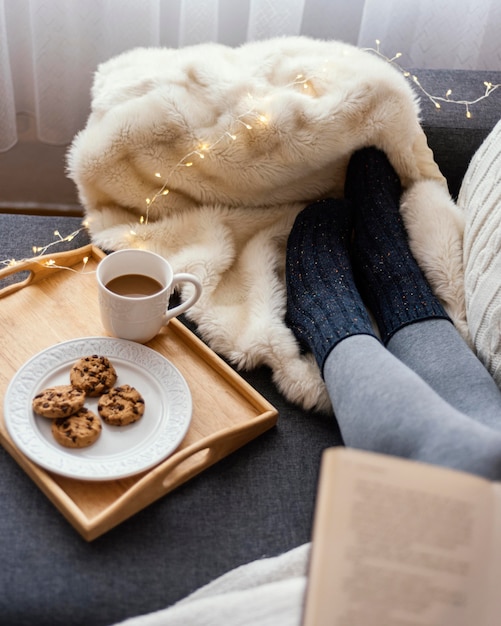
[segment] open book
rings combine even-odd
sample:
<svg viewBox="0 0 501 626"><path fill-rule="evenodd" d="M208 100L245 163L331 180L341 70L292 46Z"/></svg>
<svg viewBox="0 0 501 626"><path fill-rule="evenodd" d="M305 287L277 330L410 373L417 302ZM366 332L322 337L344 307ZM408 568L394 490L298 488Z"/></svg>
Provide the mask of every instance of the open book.
<svg viewBox="0 0 501 626"><path fill-rule="evenodd" d="M501 485L469 474L416 462L345 448L329 448L323 455L314 524L313 540L303 626L484 626L501 626Z"/></svg>

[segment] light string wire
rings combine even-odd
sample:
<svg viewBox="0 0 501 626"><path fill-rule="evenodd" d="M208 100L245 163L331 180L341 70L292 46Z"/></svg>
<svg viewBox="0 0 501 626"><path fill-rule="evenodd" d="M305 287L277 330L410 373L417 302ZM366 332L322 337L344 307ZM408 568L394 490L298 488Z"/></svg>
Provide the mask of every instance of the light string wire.
<svg viewBox="0 0 501 626"><path fill-rule="evenodd" d="M389 57L382 53L380 47L381 41L376 39L376 48L364 48L364 50L372 53L385 60L401 72L403 76L412 80L420 90L434 105L438 109L442 109L442 103L461 105L465 107L465 114L468 119L472 119L471 107L488 97L497 89L501 86L501 84L494 84L489 81L484 81L485 91L482 95L472 100L459 99L461 100L451 99L452 89L448 88L444 96L439 96L429 93L424 87L416 75L412 74L395 61L402 57L402 53L398 52L393 57Z"/></svg>
<svg viewBox="0 0 501 626"><path fill-rule="evenodd" d="M140 216L140 224L148 223L150 207L154 204L159 197L168 195L170 191L168 187L169 181L176 169L183 167L189 167L193 166L193 161L189 161L192 157L197 156L203 160L206 153L213 149L227 137L234 141L237 139L237 135L233 132L233 126L238 123L244 126L250 131L253 127L241 119L255 113L253 107L238 116L233 118L229 127L219 138L212 143L201 143L185 155L173 166L164 178L159 171L153 175L157 178L163 178L164 182L161 188L151 197L146 198L145 202L146 206L146 215ZM268 122L265 114L258 117L262 123ZM251 93L247 96L252 99ZM130 234L135 234L133 230Z"/></svg>
<svg viewBox="0 0 501 626"><path fill-rule="evenodd" d="M70 242L81 232L87 229L87 222L83 222L80 228L65 236L61 235L60 231L57 229L52 233L56 239L42 246L32 246L33 256L20 259L11 258L0 260L0 266L9 267L18 266L28 261L35 261L39 258L44 257L51 248L66 242ZM41 260L39 265L56 269L64 269L78 273L94 273L85 270L89 259L87 256L82 258L82 268L79 270L65 266L59 266L54 259L50 258L41 263Z"/></svg>
<svg viewBox="0 0 501 626"><path fill-rule="evenodd" d="M255 127L244 119L252 116L256 122L265 127L269 121L269 116L257 110L257 101L253 103L244 113L232 118L228 127L217 139L210 143L199 143L173 165L165 177L158 171L153 174L155 178L163 179L163 183L156 192L145 200L146 211L139 219L139 224L148 224L150 209L159 198L170 194L169 182L175 171L183 167L192 167L194 163L193 156L203 160L216 146L225 140L237 141L238 137L235 127L238 126L250 131ZM441 109L443 103L465 106L466 116L469 120L472 116L470 108L491 95L501 84L494 84L488 81L484 81L485 92L477 98L470 100L456 100L451 98L452 91L449 87L444 96L440 96L429 93L423 86L416 75L411 74L396 61L402 57L402 53L398 52L392 57L386 56L381 50L381 40L375 39L376 48L363 48L363 50L371 53L386 61L400 71L404 77L411 79L425 96L437 109ZM33 246L34 258L44 256L49 249L64 242L69 242L82 231L87 229L87 223L83 222L82 227L66 236L61 236L58 230L54 231L55 240L42 246ZM304 92L310 92L312 86L311 82L319 76L315 74L308 76L297 74L294 80L286 84L284 88L300 86ZM11 266L20 264L28 259L17 260L12 258L0 261L0 266ZM48 267L67 269L56 265L53 259L47 259L43 264ZM129 233L133 236L137 234L132 227ZM247 93L249 100L254 101L252 94ZM88 259L84 260L84 269Z"/></svg>
<svg viewBox="0 0 501 626"><path fill-rule="evenodd" d="M145 202L146 206L146 215L140 216L139 224L148 223L150 208L159 197L168 195L170 191L169 186L169 182L176 169L183 167L191 167L194 163L190 159L195 156L203 160L208 152L209 153L226 138L236 142L238 138L234 127L238 125L243 127L247 130L253 130L253 125L243 120L252 115L256 122L264 126L268 124L269 118L265 113L256 111L257 104L254 104L244 112L232 118L228 127L216 140L211 143L203 142L186 154L173 166L164 178L159 171L153 175L157 178L163 178L164 182L160 188L150 197L146 198ZM292 82L285 84L285 88L292 87L299 85L303 87L303 90L310 90L310 81L318 77L314 75L307 77L302 74L298 74ZM249 92L246 97L253 102L254 98ZM131 234L136 234L132 229Z"/></svg>

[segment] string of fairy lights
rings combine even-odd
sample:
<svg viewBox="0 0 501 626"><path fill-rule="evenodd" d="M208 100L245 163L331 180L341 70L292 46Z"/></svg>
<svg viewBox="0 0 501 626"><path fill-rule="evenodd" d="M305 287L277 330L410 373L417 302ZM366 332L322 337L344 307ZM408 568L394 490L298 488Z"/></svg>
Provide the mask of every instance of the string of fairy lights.
<svg viewBox="0 0 501 626"><path fill-rule="evenodd" d="M163 182L155 192L145 199L145 213L140 216L139 223L143 224L148 223L150 209L159 198L170 193L169 184L174 172L181 168L189 168L195 165L196 159L205 159L220 144L225 141L237 141L239 130L250 133L256 125L267 126L270 120L267 115L260 110L259 102L249 92L248 96L249 108L237 116L232 117L227 128L213 141L200 143L194 147L173 165L165 176L157 171L153 176ZM492 94L501 84L494 84L488 81L484 82L485 91L476 98L469 100L452 98L452 88L447 89L443 96L432 94L423 86L418 77L401 66L398 61L403 55L399 52L392 57L386 56L381 50L381 41L375 40L376 47L363 49L383 59L399 70L405 77L413 82L421 92L437 109L441 109L443 104L461 106L465 108L465 115L469 120L472 116L471 108ZM65 236L61 235L59 230L54 231L54 240L44 245L32 247L33 256L30 260L40 257L45 257L50 249L65 242L70 242L81 232L87 229L87 223L83 222L82 227ZM284 87L300 88L305 93L314 93L314 80L318 78L319 74L306 76L300 73ZM10 259L0 260L0 266L9 267L19 265L29 259ZM60 268L53 259L44 259L42 264L48 267ZM84 259L82 271L85 267L88 259ZM323 67L321 71L325 73L328 67ZM131 229L131 235L137 234Z"/></svg>
<svg viewBox="0 0 501 626"><path fill-rule="evenodd" d="M182 167L191 167L194 165L192 158L197 157L203 160L207 154L223 141L227 139L232 141L236 141L238 136L234 131L234 125L241 125L250 131L254 127L243 119L254 115L256 119L260 124L265 125L268 123L268 117L264 114L257 114L253 106L243 113L236 117L233 117L229 126L216 140L211 143L205 142L200 144L181 158L170 170L164 178L160 172L155 172L154 177L165 180L162 185L152 196L145 199L146 210L145 214L140 217L140 223L148 223L150 207L154 204L159 197L168 195L170 191L168 184L171 177L175 170ZM247 97L251 100L253 99L252 95L248 93Z"/></svg>
<svg viewBox="0 0 501 626"><path fill-rule="evenodd" d="M447 89L444 96L440 96L429 93L421 83L417 76L400 66L396 59L402 58L402 53L398 52L391 58L383 54L380 49L380 41L375 39L376 48L365 48L365 50L375 54L395 67L407 78L411 79L427 99L434 104L437 109L441 109L443 103L459 105L465 107L465 114L468 119L472 118L471 107L488 97L497 89L501 86L501 84L494 84L488 80L483 82L485 89L483 94L472 100L459 99L461 100L451 99L452 89Z"/></svg>
<svg viewBox="0 0 501 626"><path fill-rule="evenodd" d="M181 167L192 167L194 163L191 159L195 157L202 159L224 140L236 141L238 136L235 130L235 126L239 126L248 131L253 130L255 123L265 127L269 122L269 118L267 114L257 110L257 103L252 94L248 93L247 98L252 104L248 109L241 114L231 119L229 126L216 140L210 143L204 142L200 144L181 158L170 170L164 178L160 172L155 172L154 176L159 179L163 178L165 183L150 197L146 198L145 202L146 206L146 214L140 217L140 223L147 223L149 216L149 209L160 196L166 196L170 191L168 185L170 179L175 170ZM303 91L307 91L311 89L311 81L318 76L314 75L306 77L302 74L298 74L293 81L285 85L285 88L298 86L302 87ZM253 120L252 124L247 121L250 116Z"/></svg>
<svg viewBox="0 0 501 626"><path fill-rule="evenodd" d="M29 261L35 261L39 258L43 258L52 247L60 245L66 242L71 242L78 234L87 229L87 224L84 220L82 227L67 235L63 236L57 228L53 233L55 239L47 244L40 246L32 246L33 257L29 258L17 259L11 258L5 259L0 261L0 266L9 267L18 266ZM79 273L84 273L88 262L89 257L85 256L82 260L82 266L81 270L76 270L71 267L58 265L54 258L45 259L41 265L55 269L63 269Z"/></svg>

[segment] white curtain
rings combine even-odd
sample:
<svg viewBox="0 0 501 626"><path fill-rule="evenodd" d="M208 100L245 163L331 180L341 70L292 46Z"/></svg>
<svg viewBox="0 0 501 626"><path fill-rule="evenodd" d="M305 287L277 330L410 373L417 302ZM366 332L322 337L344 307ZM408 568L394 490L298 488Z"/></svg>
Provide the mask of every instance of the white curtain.
<svg viewBox="0 0 501 626"><path fill-rule="evenodd" d="M84 124L89 112L90 94L93 73L99 63L125 50L138 46L183 46L208 41L215 41L234 46L246 41L281 35L305 35L327 39L338 39L364 47L374 47L376 38L381 41L381 50L389 56L401 51L401 63L410 67L434 67L501 70L501 2L496 0L0 0L0 151L6 151L17 142L23 130L19 120L28 116L33 122L35 136L41 142L58 145L68 144Z"/></svg>

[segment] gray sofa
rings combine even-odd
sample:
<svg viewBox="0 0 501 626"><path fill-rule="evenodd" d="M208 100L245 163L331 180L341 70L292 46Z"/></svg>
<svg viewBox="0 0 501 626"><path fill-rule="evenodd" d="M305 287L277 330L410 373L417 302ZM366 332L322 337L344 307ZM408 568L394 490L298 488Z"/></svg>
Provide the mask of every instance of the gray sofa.
<svg viewBox="0 0 501 626"><path fill-rule="evenodd" d="M325 447L343 445L335 419L325 415L309 414L285 401L274 387L268 370L264 368L241 374L280 411L277 426L90 544L84 541L5 451L0 447L0 622L6 626L87 626L112 624L125 618L165 608L211 580L237 566L262 557L277 555L310 540L320 457ZM472 118L467 119L464 105L446 103L439 110L422 94L422 123L437 162L448 181L452 197L456 197L470 158L501 116L501 88L471 107ZM67 233L79 228L80 218L0 214L0 258L31 256L32 241L50 241L56 228ZM442 96L451 87L454 99L474 100L485 91L484 82L501 83L501 72L414 70L426 92ZM84 231L68 244L62 244L59 250L88 243Z"/></svg>

